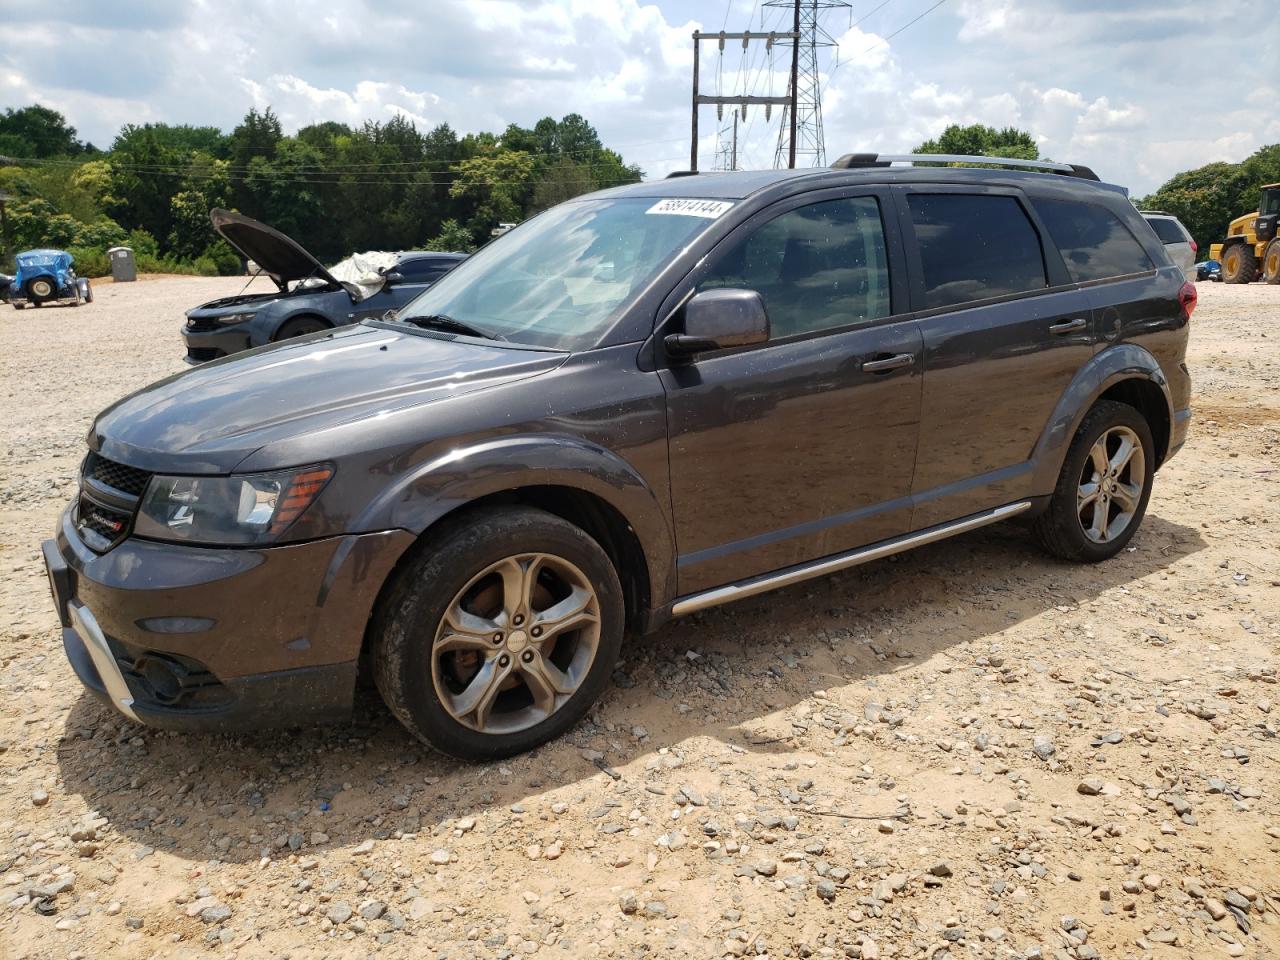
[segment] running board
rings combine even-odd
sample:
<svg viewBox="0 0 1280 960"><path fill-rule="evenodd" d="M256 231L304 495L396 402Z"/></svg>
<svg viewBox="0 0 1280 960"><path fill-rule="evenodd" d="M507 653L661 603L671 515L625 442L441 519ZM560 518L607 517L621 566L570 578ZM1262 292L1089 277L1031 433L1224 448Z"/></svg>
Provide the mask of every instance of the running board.
<svg viewBox="0 0 1280 960"><path fill-rule="evenodd" d="M842 570L901 552L1012 517L1030 508L1030 501L1023 501L979 513L963 519L834 556L678 599L672 607L672 616L681 616L783 587Z"/></svg>

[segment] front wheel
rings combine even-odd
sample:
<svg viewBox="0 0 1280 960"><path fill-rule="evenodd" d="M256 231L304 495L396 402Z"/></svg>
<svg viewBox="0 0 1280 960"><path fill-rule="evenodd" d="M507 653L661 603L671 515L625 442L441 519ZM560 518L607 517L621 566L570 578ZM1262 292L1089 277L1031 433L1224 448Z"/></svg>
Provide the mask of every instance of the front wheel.
<svg viewBox="0 0 1280 960"><path fill-rule="evenodd" d="M624 627L623 597L617 573L601 546L577 526L543 511L519 506L479 511L444 528L401 572L374 617L372 659L375 683L389 708L414 735L439 751L466 760L488 760L527 751L563 733L587 711L603 690L619 655Z"/></svg>
<svg viewBox="0 0 1280 960"><path fill-rule="evenodd" d="M1114 556L1126 546L1141 523L1150 495L1155 465L1155 449L1149 425L1141 413L1129 405L1101 400L1086 414L1069 449L1048 509L1035 521L1034 530L1043 547L1060 558L1094 563Z"/></svg>
<svg viewBox="0 0 1280 960"><path fill-rule="evenodd" d="M1263 262L1263 279L1265 283L1275 285L1280 284L1280 237L1272 239L1264 251Z"/></svg>
<svg viewBox="0 0 1280 960"><path fill-rule="evenodd" d="M1223 253L1221 262L1221 275L1223 282L1233 284L1245 284L1253 282L1259 269L1253 247L1245 243L1235 243Z"/></svg>
<svg viewBox="0 0 1280 960"><path fill-rule="evenodd" d="M330 329L329 324L317 317L304 316L295 318L283 324L276 336L277 341L289 339L324 330Z"/></svg>

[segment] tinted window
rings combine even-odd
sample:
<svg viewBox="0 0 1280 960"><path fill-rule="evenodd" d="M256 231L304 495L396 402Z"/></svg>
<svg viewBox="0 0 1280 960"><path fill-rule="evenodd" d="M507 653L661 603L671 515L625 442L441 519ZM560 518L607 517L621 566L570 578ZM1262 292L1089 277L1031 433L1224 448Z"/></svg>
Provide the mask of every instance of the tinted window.
<svg viewBox="0 0 1280 960"><path fill-rule="evenodd" d="M763 295L774 339L880 318L890 314L889 278L883 226L876 198L864 197L826 201L797 208L766 222L732 247L699 287L735 287L753 289Z"/></svg>
<svg viewBox="0 0 1280 960"><path fill-rule="evenodd" d="M1168 218L1148 218L1148 222L1162 243L1186 243L1186 238L1177 222Z"/></svg>
<svg viewBox="0 0 1280 960"><path fill-rule="evenodd" d="M922 262L926 307L938 307L1046 288L1047 279L1039 237L1019 202L1013 197L952 194L910 194L908 200Z"/></svg>
<svg viewBox="0 0 1280 960"><path fill-rule="evenodd" d="M420 258L418 259L401 261L397 265L397 271L401 273L408 282L430 282L436 280L446 272L454 263L436 259Z"/></svg>
<svg viewBox="0 0 1280 960"><path fill-rule="evenodd" d="M1099 205L1070 201L1037 199L1034 203L1052 238L1058 247L1073 279L1081 282L1150 271L1154 265L1136 238L1114 213Z"/></svg>

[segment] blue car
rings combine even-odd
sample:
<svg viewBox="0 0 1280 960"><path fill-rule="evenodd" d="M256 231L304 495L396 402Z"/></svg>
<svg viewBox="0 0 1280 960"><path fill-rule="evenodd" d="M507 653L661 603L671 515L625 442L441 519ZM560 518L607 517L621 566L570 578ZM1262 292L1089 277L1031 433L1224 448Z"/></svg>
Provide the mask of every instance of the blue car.
<svg viewBox="0 0 1280 960"><path fill-rule="evenodd" d="M1221 267L1219 261L1215 260L1207 260L1196 264L1196 281L1211 280L1221 282Z"/></svg>
<svg viewBox="0 0 1280 960"><path fill-rule="evenodd" d="M187 350L186 363L198 364L277 341L381 317L404 306L468 256L462 253L415 251L399 253L373 253L353 256L327 269L289 236L253 219L218 208L209 213L215 231L274 282L276 292L245 294L217 299L187 311L182 333Z"/></svg>
<svg viewBox="0 0 1280 960"><path fill-rule="evenodd" d="M37 249L20 253L15 257L17 271L9 283L8 298L17 310L30 303L37 307L57 302L78 306L82 302L92 302L92 292L88 279L75 276L72 256L64 251L52 249Z"/></svg>

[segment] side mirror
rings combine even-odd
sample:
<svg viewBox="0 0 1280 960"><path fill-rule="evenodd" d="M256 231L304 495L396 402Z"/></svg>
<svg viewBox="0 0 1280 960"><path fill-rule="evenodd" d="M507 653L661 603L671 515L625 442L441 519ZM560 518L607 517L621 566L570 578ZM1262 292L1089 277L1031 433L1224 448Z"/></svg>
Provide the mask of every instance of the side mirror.
<svg viewBox="0 0 1280 960"><path fill-rule="evenodd" d="M383 275L387 285L392 285L401 283L406 279L402 273L395 271L389 271Z"/></svg>
<svg viewBox="0 0 1280 960"><path fill-rule="evenodd" d="M685 358L704 351L737 347L766 342L770 335L770 326L763 300L758 292L746 289L722 288L706 290L694 295L683 307L684 333L666 335L664 345L669 356Z"/></svg>

